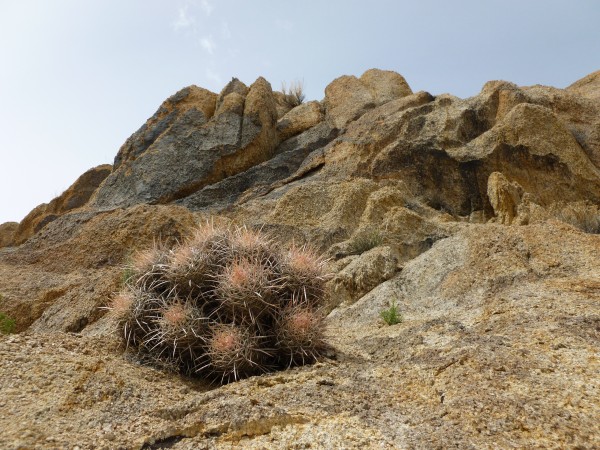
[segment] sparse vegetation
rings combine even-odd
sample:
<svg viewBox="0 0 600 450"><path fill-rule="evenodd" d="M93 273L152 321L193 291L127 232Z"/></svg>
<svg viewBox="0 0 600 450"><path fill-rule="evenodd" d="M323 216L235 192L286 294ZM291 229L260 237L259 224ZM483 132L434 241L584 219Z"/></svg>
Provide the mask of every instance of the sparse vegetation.
<svg viewBox="0 0 600 450"><path fill-rule="evenodd" d="M368 231L362 232L354 236L348 246L348 254L361 254L371 249L379 246L383 244L384 238L382 234L377 230L372 230Z"/></svg>
<svg viewBox="0 0 600 450"><path fill-rule="evenodd" d="M392 326L390 325L395 325L402 322L403 318L399 312L394 299L390 305L389 309L381 311L380 314L381 317L387 325Z"/></svg>
<svg viewBox="0 0 600 450"><path fill-rule="evenodd" d="M304 82L296 80L290 83L289 88L286 83L287 82L282 82L282 86L281 91L284 95L284 99L288 106L292 108L298 106L303 103L305 99L304 88Z"/></svg>
<svg viewBox="0 0 600 450"><path fill-rule="evenodd" d="M13 333L16 326L16 321L3 313L0 312L0 333L3 334L9 334Z"/></svg>
<svg viewBox="0 0 600 450"><path fill-rule="evenodd" d="M280 248L264 234L243 227L228 228L207 224L197 230L188 241L171 249L155 248L134 254L127 269L125 288L113 298L108 308L128 349L136 351L140 360L191 375L200 376L223 382L233 381L255 374L313 362L325 351L323 306L325 286L324 259L306 247Z"/></svg>
<svg viewBox="0 0 600 450"><path fill-rule="evenodd" d="M579 201L570 203L556 203L549 208L549 214L556 219L572 225L588 233L600 234L600 208L595 204L585 201Z"/></svg>
<svg viewBox="0 0 600 450"><path fill-rule="evenodd" d="M2 312L0 312L0 334L10 334L14 332L16 325L16 321ZM2 295L0 295L0 303L2 300Z"/></svg>
<svg viewBox="0 0 600 450"><path fill-rule="evenodd" d="M133 270L129 267L127 267L123 269L121 276L121 286L123 286L127 284L134 275L134 274Z"/></svg>

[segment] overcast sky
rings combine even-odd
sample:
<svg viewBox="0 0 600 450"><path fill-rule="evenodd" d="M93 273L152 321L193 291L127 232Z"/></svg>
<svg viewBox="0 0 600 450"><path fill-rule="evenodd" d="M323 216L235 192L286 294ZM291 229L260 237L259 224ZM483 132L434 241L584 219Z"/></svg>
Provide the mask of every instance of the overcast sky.
<svg viewBox="0 0 600 450"><path fill-rule="evenodd" d="M345 74L358 75L372 67L400 72L414 90L426 90L434 94L447 92L464 98L478 93L485 81L496 79L510 80L520 85L541 84L563 87L600 68L600 0L421 0L417 1L287 0L0 0L0 222L21 220L33 207L60 194L84 171L99 164L111 163L121 144L153 114L163 100L185 86L195 84L217 92L234 76L249 84L262 75L278 90L283 81L303 80L308 99L323 99L325 86L335 78Z"/></svg>

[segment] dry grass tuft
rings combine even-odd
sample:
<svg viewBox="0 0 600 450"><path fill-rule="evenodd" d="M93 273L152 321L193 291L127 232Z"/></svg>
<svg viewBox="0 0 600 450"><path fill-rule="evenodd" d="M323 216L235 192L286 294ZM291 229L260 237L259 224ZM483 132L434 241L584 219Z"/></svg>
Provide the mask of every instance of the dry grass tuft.
<svg viewBox="0 0 600 450"><path fill-rule="evenodd" d="M288 106L292 108L298 106L303 103L305 99L304 88L304 82L296 80L290 83L289 88L286 83L287 82L282 82L282 86L281 91L284 95L285 100Z"/></svg>
<svg viewBox="0 0 600 450"><path fill-rule="evenodd" d="M556 219L574 226L587 233L600 234L600 208L591 202L583 201L568 203L554 203L548 210L549 214Z"/></svg>

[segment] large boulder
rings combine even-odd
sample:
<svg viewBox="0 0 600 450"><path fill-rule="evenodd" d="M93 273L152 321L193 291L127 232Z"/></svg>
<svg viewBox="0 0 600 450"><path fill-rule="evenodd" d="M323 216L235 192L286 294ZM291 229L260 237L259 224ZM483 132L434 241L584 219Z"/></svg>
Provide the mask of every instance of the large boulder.
<svg viewBox="0 0 600 450"><path fill-rule="evenodd" d="M64 214L52 222L22 245L0 255L0 293L2 297L0 310L16 320L17 330L21 331L28 327L33 330L42 332L52 330L79 331L103 315L101 308L120 287L123 271L129 257L136 251L156 244L177 242L187 235L196 223L196 217L185 208L174 206L159 206L139 205L125 210L121 209L101 214L77 211Z"/></svg>
<svg viewBox="0 0 600 450"><path fill-rule="evenodd" d="M324 116L322 107L320 103L315 101L304 103L292 109L281 118L277 124L277 129L279 136L279 140L282 142L315 126L323 120Z"/></svg>
<svg viewBox="0 0 600 450"><path fill-rule="evenodd" d="M115 158L114 166L117 170L122 163L134 160L143 153L178 121L180 117L192 110L196 111L197 119L200 123L208 121L213 116L217 103L217 94L193 85L179 91L164 102L155 113L140 129L130 136L120 149Z"/></svg>
<svg viewBox="0 0 600 450"><path fill-rule="evenodd" d="M327 113L327 117L333 127L340 129L345 128L347 124L355 120L370 109L395 99L410 95L412 91L402 76L394 72L371 69L363 74L359 79L353 76L343 76L336 79L326 87L324 101Z"/></svg>
<svg viewBox="0 0 600 450"><path fill-rule="evenodd" d="M403 76L393 71L388 71L377 69L370 69L363 73L360 78L361 83L367 86L371 92L376 106L380 105L398 98L404 97L413 93Z"/></svg>
<svg viewBox="0 0 600 450"><path fill-rule="evenodd" d="M518 213L518 208L524 193L522 187L516 182L510 183L504 175L499 172L493 172L488 179L487 191L488 197L494 211L498 223L508 225L512 224Z"/></svg>
<svg viewBox="0 0 600 450"><path fill-rule="evenodd" d="M577 81L565 89L567 90L595 101L600 101L600 70L592 73Z"/></svg>
<svg viewBox="0 0 600 450"><path fill-rule="evenodd" d="M96 209L108 209L142 203L168 203L185 197L207 186L244 171L271 158L278 142L276 129L277 115L271 87L266 80L260 78L248 88L235 79L226 87L216 101L216 113L209 119L201 107L205 103L191 103L189 109L174 108L172 118L164 127L159 120L155 125L159 130L147 129L143 132L160 135L141 153L121 151L120 164L115 164L115 169L95 195L92 202ZM175 97L182 100L171 102L177 105L190 97L179 92ZM210 95L203 93L202 100L213 99ZM148 129L154 123L152 118L146 125Z"/></svg>
<svg viewBox="0 0 600 450"><path fill-rule="evenodd" d="M86 204L99 186L112 171L112 166L108 164L104 164L93 168L87 171L78 178L67 190L47 204L42 204L33 209L20 223L14 235L14 243L18 245L24 242L48 224L66 212L82 207Z"/></svg>
<svg viewBox="0 0 600 450"><path fill-rule="evenodd" d="M13 245L15 240L15 234L20 224L16 222L8 222L0 224L0 248L8 246Z"/></svg>

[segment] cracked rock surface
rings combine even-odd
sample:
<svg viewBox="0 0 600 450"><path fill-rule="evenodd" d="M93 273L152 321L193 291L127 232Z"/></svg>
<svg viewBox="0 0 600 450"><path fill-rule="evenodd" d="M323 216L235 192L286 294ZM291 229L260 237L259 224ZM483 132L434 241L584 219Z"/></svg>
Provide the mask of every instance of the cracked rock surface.
<svg viewBox="0 0 600 450"><path fill-rule="evenodd" d="M15 321L16 334L0 335L0 449L145 449L582 448L600 448L600 72L595 72L563 90L545 86L520 87L505 81L490 81L471 99L412 91L401 74L373 69L359 77L339 77L327 87L324 100L293 107L261 77L249 86L234 78L218 95L193 85L174 94L120 149L113 164L86 171L61 197L34 209L23 223L0 224L0 312ZM326 338L334 349L318 363L218 386L143 366L120 346L114 324L103 308L122 285L123 270L133 253L159 242L169 246L186 238L198 223L213 219L263 230L283 245L310 243L331 259ZM394 304L404 321L387 327L380 314Z"/></svg>

